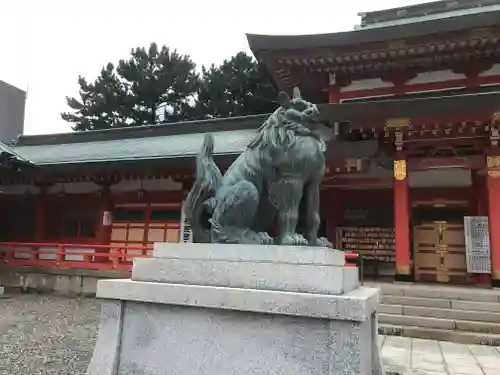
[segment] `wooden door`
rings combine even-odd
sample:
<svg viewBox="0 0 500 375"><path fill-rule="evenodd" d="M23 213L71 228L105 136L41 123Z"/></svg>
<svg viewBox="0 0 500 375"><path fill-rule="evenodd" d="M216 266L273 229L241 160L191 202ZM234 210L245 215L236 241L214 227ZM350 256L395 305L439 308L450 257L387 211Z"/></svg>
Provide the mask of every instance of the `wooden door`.
<svg viewBox="0 0 500 375"><path fill-rule="evenodd" d="M414 256L414 272L416 281L435 281L437 276L440 262L440 257L438 251L437 245L439 242L439 234L436 225L433 223L424 223L420 225L414 226L413 240Z"/></svg>
<svg viewBox="0 0 500 375"><path fill-rule="evenodd" d="M151 246L156 242L179 242L180 230L180 207L176 204L153 204L123 204L115 207L114 217L112 226L111 237L111 245L122 246ZM127 249L127 255L135 256L143 254L142 250ZM151 249L147 252L151 255Z"/></svg>
<svg viewBox="0 0 500 375"><path fill-rule="evenodd" d="M458 283L463 283L467 282L464 229L462 224L453 224L445 222L428 222L414 227L414 235L413 239L414 247L414 265L415 279L418 281L430 281Z"/></svg>
<svg viewBox="0 0 500 375"><path fill-rule="evenodd" d="M444 282L449 282L459 284L468 282L466 263L465 236L463 224L443 224L442 231L442 239L443 265L444 275L443 273Z"/></svg>

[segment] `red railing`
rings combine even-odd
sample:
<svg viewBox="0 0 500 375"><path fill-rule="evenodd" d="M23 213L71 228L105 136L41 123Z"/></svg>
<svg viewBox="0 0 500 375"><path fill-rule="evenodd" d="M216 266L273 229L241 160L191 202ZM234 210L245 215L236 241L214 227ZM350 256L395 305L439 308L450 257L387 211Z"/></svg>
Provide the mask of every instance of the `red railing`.
<svg viewBox="0 0 500 375"><path fill-rule="evenodd" d="M88 269L97 270L114 270L127 272L131 271L133 258L151 256L152 247L148 246L126 246L82 244L38 243L0 242L0 264L9 265L14 267L19 266L27 266Z"/></svg>
<svg viewBox="0 0 500 375"><path fill-rule="evenodd" d="M152 246L128 246L106 245L78 244L38 243L0 242L0 264L6 265L14 267L19 266L52 267L58 268L104 270L130 272L132 268L133 259L140 257L144 258L151 257L152 251ZM345 266L356 267L360 258L358 254L354 253L345 253Z"/></svg>
<svg viewBox="0 0 500 375"><path fill-rule="evenodd" d="M355 253L346 253L344 254L345 262L344 266L356 267L358 262L360 259L360 258L359 254Z"/></svg>

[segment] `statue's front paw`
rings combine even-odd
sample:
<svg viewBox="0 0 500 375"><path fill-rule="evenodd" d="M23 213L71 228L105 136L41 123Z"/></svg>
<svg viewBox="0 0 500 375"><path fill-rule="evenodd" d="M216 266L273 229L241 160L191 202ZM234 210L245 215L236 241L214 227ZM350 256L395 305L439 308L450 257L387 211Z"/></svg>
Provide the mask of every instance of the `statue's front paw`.
<svg viewBox="0 0 500 375"><path fill-rule="evenodd" d="M308 245L308 241L303 235L299 234L296 234L293 236L294 240L294 244L297 245L304 246Z"/></svg>
<svg viewBox="0 0 500 375"><path fill-rule="evenodd" d="M260 232L257 234L258 240L258 242L263 245L272 245L274 242L274 240L268 233L264 232Z"/></svg>
<svg viewBox="0 0 500 375"><path fill-rule="evenodd" d="M271 245L274 243L274 239L265 232L255 232L251 230L246 230L242 235L238 243L245 244Z"/></svg>
<svg viewBox="0 0 500 375"><path fill-rule="evenodd" d="M293 234L286 236L282 237L281 242L282 245L303 246L304 246L308 245L308 241L300 234Z"/></svg>
<svg viewBox="0 0 500 375"><path fill-rule="evenodd" d="M324 237L320 237L322 238L318 238L315 240L310 242L309 245L309 246L318 247L324 247L333 248L333 244Z"/></svg>
<svg viewBox="0 0 500 375"><path fill-rule="evenodd" d="M315 247L316 246L323 247L333 248L333 244L325 237L319 237L321 238L317 238Z"/></svg>

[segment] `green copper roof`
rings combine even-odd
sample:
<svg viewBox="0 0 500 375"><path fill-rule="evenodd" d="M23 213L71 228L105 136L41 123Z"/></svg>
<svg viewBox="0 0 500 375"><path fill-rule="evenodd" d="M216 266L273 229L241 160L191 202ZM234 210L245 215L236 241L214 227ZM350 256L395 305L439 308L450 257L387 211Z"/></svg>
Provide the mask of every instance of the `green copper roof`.
<svg viewBox="0 0 500 375"><path fill-rule="evenodd" d="M192 133L188 134L166 135L163 136L108 140L88 142L79 142L59 144L45 144L13 147L16 153L38 165L84 163L118 161L145 160L191 156L195 156L201 148L205 133ZM229 154L240 153L248 142L256 135L256 129L237 130L214 132L215 148L215 154Z"/></svg>
<svg viewBox="0 0 500 375"><path fill-rule="evenodd" d="M19 161L24 163L31 164L32 162L19 154L10 147L1 142L0 143L0 154L5 153L10 155Z"/></svg>

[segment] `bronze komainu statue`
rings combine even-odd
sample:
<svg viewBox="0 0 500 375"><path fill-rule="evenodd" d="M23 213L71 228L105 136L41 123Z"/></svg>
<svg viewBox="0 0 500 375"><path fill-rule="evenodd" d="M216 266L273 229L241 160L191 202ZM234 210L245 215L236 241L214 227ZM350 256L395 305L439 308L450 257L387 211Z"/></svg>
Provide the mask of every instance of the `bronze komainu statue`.
<svg viewBox="0 0 500 375"><path fill-rule="evenodd" d="M294 88L292 100L282 91L277 98L280 106L264 123L244 151L223 175L213 160L213 138L211 134L206 135L202 149L197 158L196 180L187 198L185 206L185 214L192 228L194 242L257 244L305 245L314 246L332 246L325 238L318 238L318 229L320 224L319 207L320 186L325 170L325 143L314 130L319 119L319 112L317 106L301 98L299 90ZM279 236L275 241L267 232L278 223Z"/></svg>

